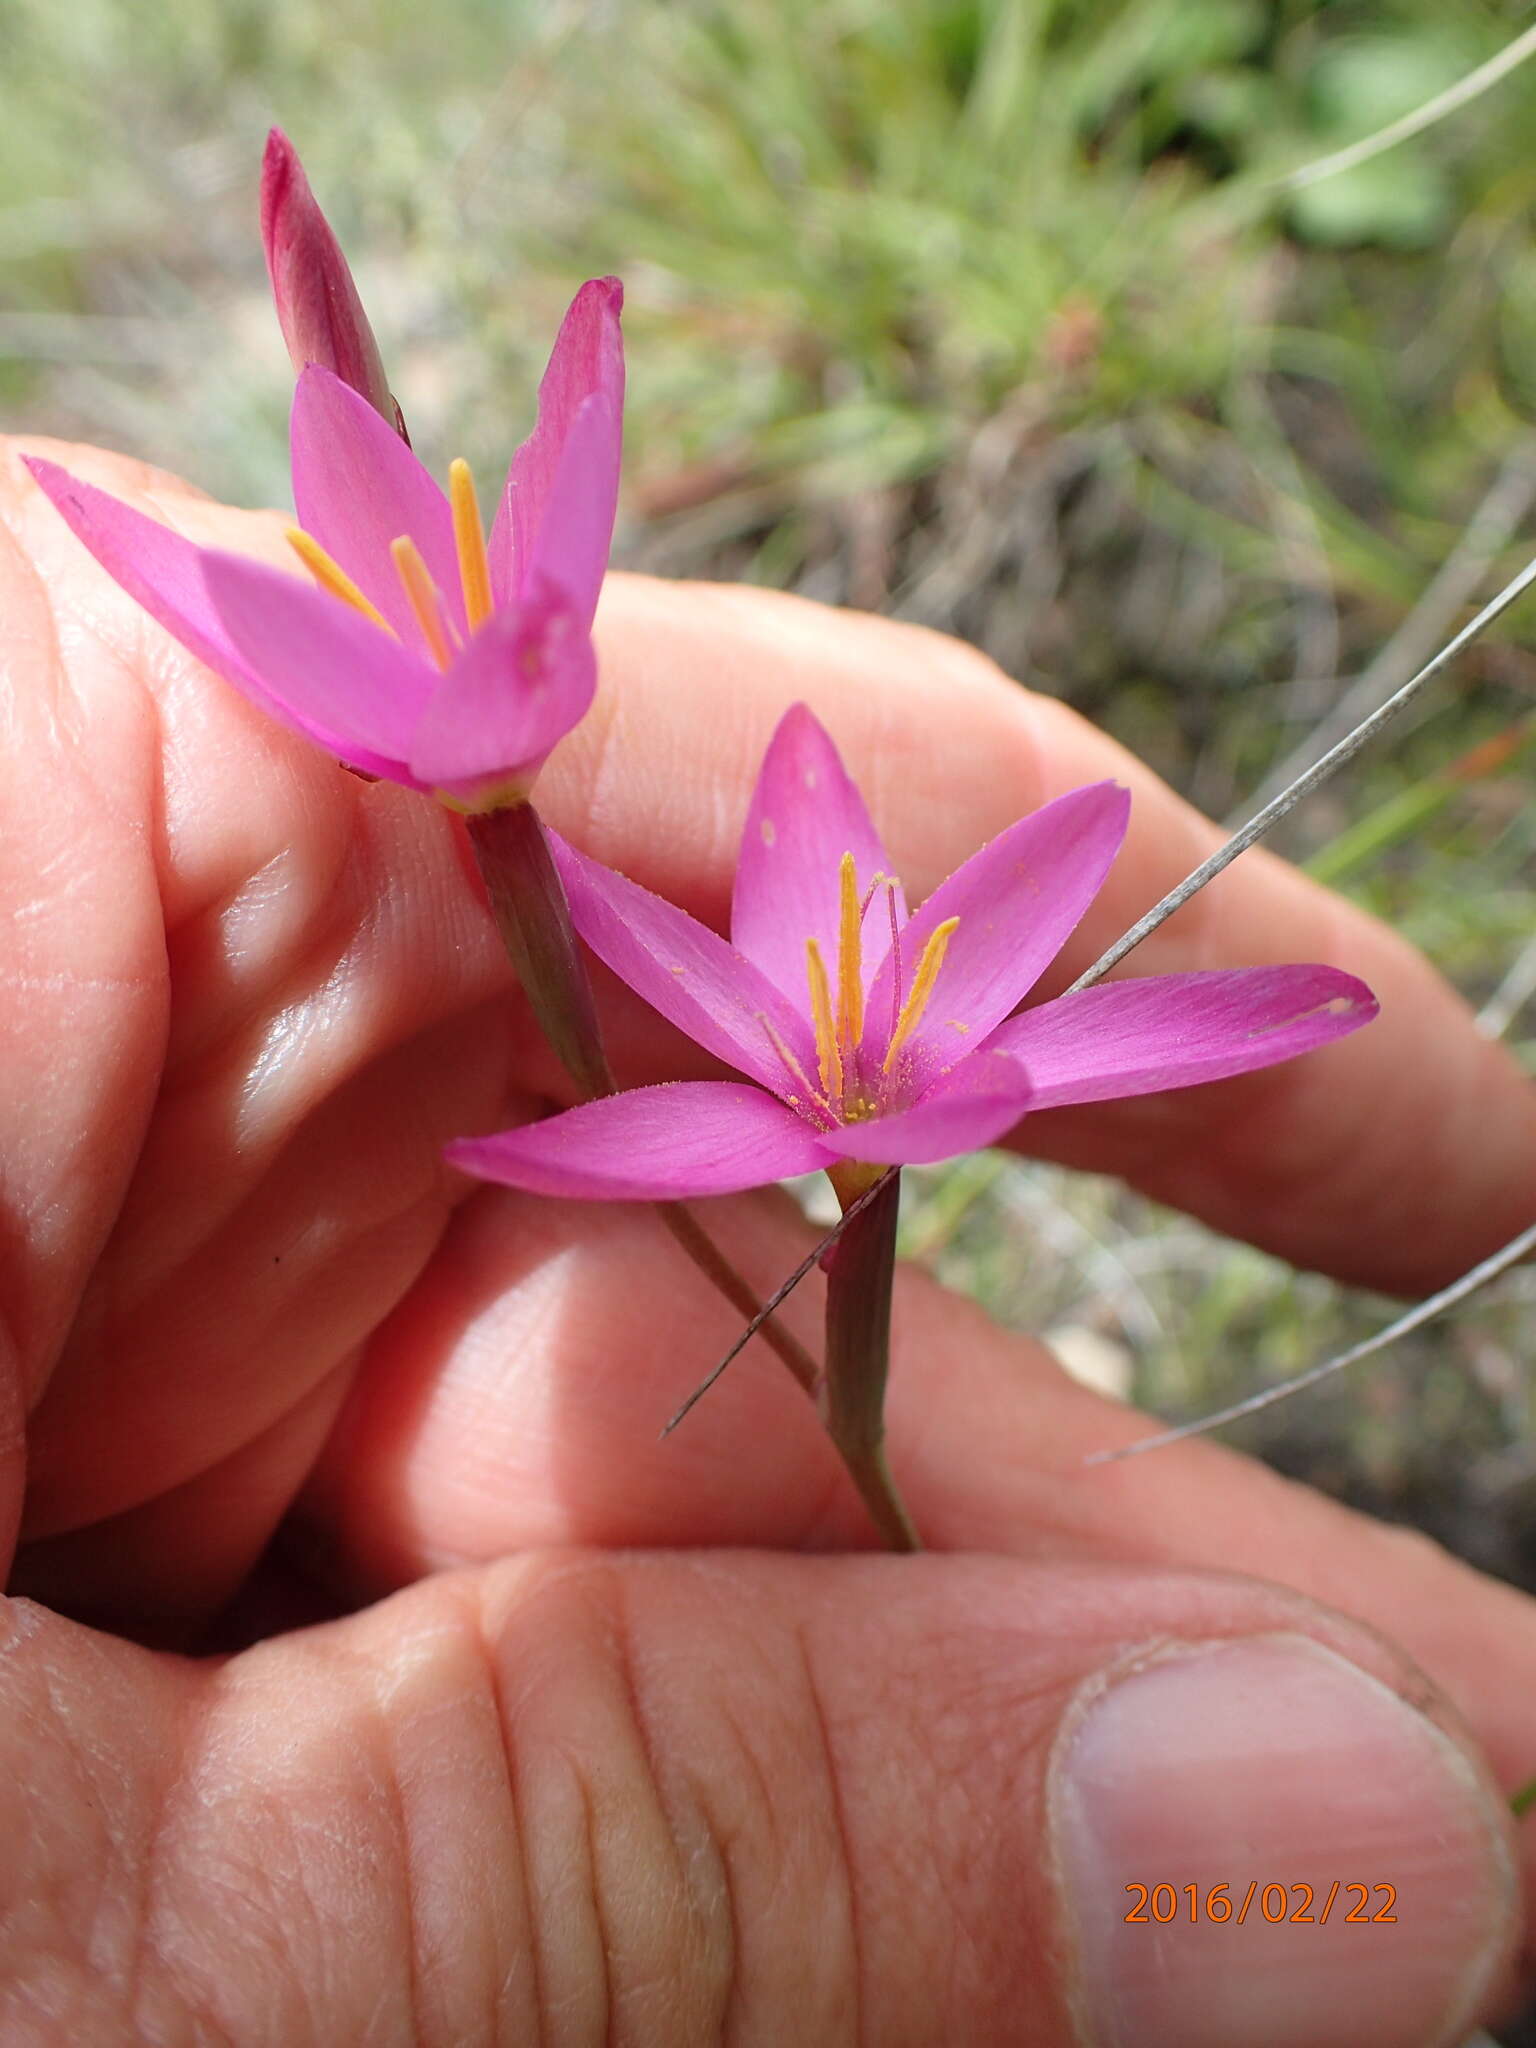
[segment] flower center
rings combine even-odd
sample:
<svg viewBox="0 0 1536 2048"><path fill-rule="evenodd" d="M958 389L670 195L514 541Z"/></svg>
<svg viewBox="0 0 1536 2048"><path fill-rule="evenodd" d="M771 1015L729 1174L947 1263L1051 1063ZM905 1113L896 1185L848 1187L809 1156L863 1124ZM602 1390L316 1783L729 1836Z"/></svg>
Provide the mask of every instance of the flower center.
<svg viewBox="0 0 1536 2048"><path fill-rule="evenodd" d="M839 922L836 1000L816 938L805 941L811 1014L816 1042L820 1097L833 1116L844 1123L867 1121L883 1113L897 1075L900 1056L927 1009L958 917L945 920L929 935L905 1000L900 1002L901 964L893 894L891 890L893 991L893 1025L878 1077L871 1082L858 1074L859 1053L864 1031L862 921L878 881L861 904L853 853L844 852L839 869Z"/></svg>
<svg viewBox="0 0 1536 2048"><path fill-rule="evenodd" d="M472 634L490 618L494 606L486 541L472 476L467 463L457 457L449 467L449 498L465 617ZM390 542L391 560L404 595L437 667L446 670L458 648L458 636L418 546L407 534ZM354 581L312 536L297 526L288 527L286 537L321 589L353 608L388 633L394 629Z"/></svg>

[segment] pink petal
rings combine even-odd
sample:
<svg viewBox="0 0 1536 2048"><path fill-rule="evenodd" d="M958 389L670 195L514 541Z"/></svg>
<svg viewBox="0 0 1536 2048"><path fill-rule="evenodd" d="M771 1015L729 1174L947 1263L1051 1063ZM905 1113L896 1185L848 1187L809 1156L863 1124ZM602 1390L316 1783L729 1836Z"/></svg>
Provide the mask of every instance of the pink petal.
<svg viewBox="0 0 1536 2048"><path fill-rule="evenodd" d="M1190 1085L1270 1066L1357 1030L1377 1014L1378 1005L1370 990L1356 978L1324 966L1300 965L1207 972L1111 982L1058 998L1003 1024L987 1042L1025 1061L1036 1090L1032 1108L1108 1100Z"/></svg>
<svg viewBox="0 0 1536 2048"><path fill-rule="evenodd" d="M858 791L825 729L805 705L797 703L782 717L766 752L745 824L732 902L731 940L803 1013L808 1011L806 940L814 936L835 985L840 921L840 864L844 852L853 852L862 899L877 874L891 872L888 857ZM882 889L871 903L864 921L864 984L868 989L889 946L888 892ZM906 923L906 901L896 884L897 923Z"/></svg>
<svg viewBox="0 0 1536 2048"><path fill-rule="evenodd" d="M210 551L203 560L208 592L232 643L273 694L300 716L342 736L337 750L350 761L358 747L401 761L408 758L413 731L439 679L436 672L375 625L333 597L293 577L238 556ZM415 777L397 768L392 777L418 787Z"/></svg>
<svg viewBox="0 0 1536 2048"><path fill-rule="evenodd" d="M131 597L168 632L276 720L364 771L398 780L403 771L399 758L364 747L359 737L340 731L313 707L287 703L231 637L206 587L205 566L214 556L168 528L43 459L24 457L27 467L86 548Z"/></svg>
<svg viewBox="0 0 1536 2048"><path fill-rule="evenodd" d="M576 851L551 831L551 845L568 894L573 922L581 938L614 972L664 1016L706 1049L782 1096L796 1092L798 1084L774 1049L769 1024L808 1078L816 1074L815 1042L807 1023L761 973L715 933L663 899Z"/></svg>
<svg viewBox="0 0 1536 2048"><path fill-rule="evenodd" d="M560 1197L632 1200L660 1200L740 1192L832 1163L809 1125L770 1095L740 1082L676 1082L632 1090L576 1107L544 1121L483 1138L456 1141L445 1148L448 1161L464 1171L531 1192Z"/></svg>
<svg viewBox="0 0 1536 2048"><path fill-rule="evenodd" d="M865 1058L878 1061L890 1040L893 1014L910 986L928 938L942 921L959 918L921 1024L904 1051L904 1071L917 1085L952 1066L955 1043L963 1040L973 1046L1015 1008L1061 949L1103 883L1125 834L1129 808L1129 793L1111 781L1069 792L1005 830L963 865L931 895L900 934L900 988L891 957L884 962L869 997Z"/></svg>
<svg viewBox="0 0 1536 2048"><path fill-rule="evenodd" d="M517 586L521 597L544 578L565 590L584 630L590 631L607 568L617 507L622 441L621 410L604 395L593 395L578 410L562 449L559 465L544 504L542 519L523 559Z"/></svg>
<svg viewBox="0 0 1536 2048"><path fill-rule="evenodd" d="M997 1143L1034 1104L1031 1074L1012 1059L989 1048L971 1054L930 1088L922 1100L907 1110L865 1122L845 1125L820 1137L822 1145L847 1157L878 1164L929 1164Z"/></svg>
<svg viewBox="0 0 1536 2048"><path fill-rule="evenodd" d="M369 403L328 370L316 365L304 370L296 386L291 419L293 485L298 522L340 566L390 623L406 646L430 655L389 555L390 541L404 534L416 543L456 630L465 632L465 618L452 517L445 495L406 444Z"/></svg>
<svg viewBox="0 0 1536 2048"><path fill-rule="evenodd" d="M515 454L489 541L492 582L500 602L517 594L540 566L563 583L579 610L595 603L606 562L616 504L625 367L619 318L624 294L617 279L603 278L584 283L567 311L539 388L536 428ZM552 526L547 546L541 530L547 521Z"/></svg>
<svg viewBox="0 0 1536 2048"><path fill-rule="evenodd" d="M409 756L412 772L425 784L470 801L485 788L532 778L553 746L581 719L591 702L596 684L596 656L586 627L573 616L562 591L537 587L525 602L496 613L455 660L415 729Z"/></svg>
<svg viewBox="0 0 1536 2048"><path fill-rule="evenodd" d="M274 127L269 134L264 155L261 186L261 231L278 319L295 371L315 362L325 366L361 395L393 427L396 413L374 336L343 253L311 190L296 151L282 131Z"/></svg>

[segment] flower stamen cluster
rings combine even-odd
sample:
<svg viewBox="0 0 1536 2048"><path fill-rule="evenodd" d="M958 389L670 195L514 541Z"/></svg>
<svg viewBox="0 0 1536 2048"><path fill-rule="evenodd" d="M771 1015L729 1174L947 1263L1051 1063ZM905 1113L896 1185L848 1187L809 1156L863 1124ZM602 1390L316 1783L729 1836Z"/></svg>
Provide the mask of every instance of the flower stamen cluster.
<svg viewBox="0 0 1536 2048"><path fill-rule="evenodd" d="M461 457L450 464L448 495L464 612L471 636L493 615L494 601L484 526L470 468ZM414 538L403 533L389 541L390 556L403 593L438 669L445 673L464 643ZM394 628L318 541L300 526L288 525L285 538L323 591L352 608L398 641Z"/></svg>
<svg viewBox="0 0 1536 2048"><path fill-rule="evenodd" d="M835 1000L820 945L813 935L804 941L810 1014L815 1039L820 1087L812 1089L780 1038L769 1030L777 1052L810 1095L812 1112L823 1112L827 1128L870 1120L892 1109L901 1090L903 1050L923 1019L959 918L940 922L925 943L911 987L903 1001L899 927L893 880L878 875L861 901L854 854L843 852L839 865L838 971ZM883 885L890 908L892 931L891 1030L877 1070L871 1073L875 1048L867 1048L862 926L873 898Z"/></svg>

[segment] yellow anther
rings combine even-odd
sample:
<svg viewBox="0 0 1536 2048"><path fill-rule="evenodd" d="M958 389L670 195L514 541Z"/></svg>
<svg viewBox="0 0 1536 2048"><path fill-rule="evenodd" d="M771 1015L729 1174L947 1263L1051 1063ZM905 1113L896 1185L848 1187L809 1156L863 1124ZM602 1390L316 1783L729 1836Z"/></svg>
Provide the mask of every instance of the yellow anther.
<svg viewBox="0 0 1536 2048"><path fill-rule="evenodd" d="M490 617L494 607L484 530L472 475L468 463L457 457L449 466L449 495L465 610L470 632L475 631Z"/></svg>
<svg viewBox="0 0 1536 2048"><path fill-rule="evenodd" d="M812 1016L815 1032L820 1076L824 1093L830 1103L836 1104L841 1096L843 1081L842 1063L834 1020L827 974L816 939L808 938L806 942L808 976Z"/></svg>
<svg viewBox="0 0 1536 2048"><path fill-rule="evenodd" d="M310 534L297 526L286 527L286 539L322 590L349 605L385 631L392 631L386 620L352 580Z"/></svg>
<svg viewBox="0 0 1536 2048"><path fill-rule="evenodd" d="M449 667L452 657L444 622L440 596L417 546L409 536L399 536L390 542L390 551L399 580L436 664L443 671Z"/></svg>
<svg viewBox="0 0 1536 2048"><path fill-rule="evenodd" d="M916 970L912 987L900 1012L883 1063L883 1072L889 1075L900 1052L920 1021L931 995L945 956L950 939L959 922L959 918L951 918L938 925L928 939Z"/></svg>
<svg viewBox="0 0 1536 2048"><path fill-rule="evenodd" d="M858 894L855 862L851 852L845 852L840 863L840 917L838 973L838 1036L841 1050L851 1058L861 1041L864 1027L864 1005L861 938L862 908Z"/></svg>

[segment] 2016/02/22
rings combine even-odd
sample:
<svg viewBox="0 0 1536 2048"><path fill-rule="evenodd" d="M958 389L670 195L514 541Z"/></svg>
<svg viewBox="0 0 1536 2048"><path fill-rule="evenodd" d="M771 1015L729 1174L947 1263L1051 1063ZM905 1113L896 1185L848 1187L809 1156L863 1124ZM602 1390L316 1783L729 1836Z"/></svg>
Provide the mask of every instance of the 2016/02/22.
<svg viewBox="0 0 1536 2048"><path fill-rule="evenodd" d="M1327 1924L1341 1893L1355 1896L1355 1904L1341 1916L1347 1924L1396 1924L1396 1887L1388 1883L1368 1884L1335 1880L1328 1889L1320 1911L1314 1913L1315 1887L1304 1882L1260 1884L1253 1878L1240 1902L1233 1897L1231 1885L1224 1883L1203 1890L1195 1883L1185 1885L1128 1883L1123 1888L1136 1899L1123 1918L1131 1924L1166 1924L1179 1917L1181 1894L1191 1921L1243 1925L1256 1900L1262 1918L1270 1923ZM1386 1896L1374 1912L1366 1911L1368 1901L1377 1892ZM1293 1909L1291 1893L1300 1895Z"/></svg>

